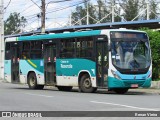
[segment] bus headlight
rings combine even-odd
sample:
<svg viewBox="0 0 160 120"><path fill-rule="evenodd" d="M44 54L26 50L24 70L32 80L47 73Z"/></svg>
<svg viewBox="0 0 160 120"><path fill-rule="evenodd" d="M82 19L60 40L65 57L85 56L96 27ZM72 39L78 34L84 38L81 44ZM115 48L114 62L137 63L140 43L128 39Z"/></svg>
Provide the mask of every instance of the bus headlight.
<svg viewBox="0 0 160 120"><path fill-rule="evenodd" d="M117 75L115 71L111 70L112 73L115 78L121 80L121 77L118 75Z"/></svg>
<svg viewBox="0 0 160 120"><path fill-rule="evenodd" d="M152 71L151 71L147 78L151 78L152 76Z"/></svg>

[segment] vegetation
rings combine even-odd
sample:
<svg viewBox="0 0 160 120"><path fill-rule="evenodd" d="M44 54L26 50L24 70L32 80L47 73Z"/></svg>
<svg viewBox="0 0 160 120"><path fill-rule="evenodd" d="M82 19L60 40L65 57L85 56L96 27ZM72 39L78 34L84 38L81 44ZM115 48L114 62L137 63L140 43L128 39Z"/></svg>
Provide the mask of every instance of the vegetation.
<svg viewBox="0 0 160 120"><path fill-rule="evenodd" d="M108 0L108 3L107 3L103 0L97 0L97 5L93 5L91 2L87 2L89 0L84 0L84 5L77 6L74 12L72 12L72 21L74 24L75 25L83 25L87 24L87 16L86 18L87 12L87 3L88 3L88 7L89 19L89 24L103 23L107 22L111 22L112 16L111 17L112 1L114 0ZM122 19L118 16L120 15L120 10L117 6L116 8L114 18L116 22L118 22ZM115 0L114 1L113 3L115 4Z"/></svg>
<svg viewBox="0 0 160 120"><path fill-rule="evenodd" d="M128 21L140 20L145 19L146 21L147 17L147 12L145 9L148 7L146 6L149 5L149 19L154 19L158 17L156 16L158 9L158 4L157 6L156 0L150 0L148 4L147 3L146 0L107 0L97 0L97 5L93 5L90 1L86 0L84 0L84 4L80 5L75 8L75 11L72 12L72 23L75 25L85 25L87 20L87 16L86 18L87 12L87 4L88 2L89 20L89 24L102 23L111 22L112 20L112 9L114 6L114 20L115 22Z"/></svg>
<svg viewBox="0 0 160 120"><path fill-rule="evenodd" d="M129 21L133 20L138 14L139 10L138 11L139 7L139 2L138 1L140 0L122 0L123 2L122 8L124 9L124 14L123 15L126 20ZM134 19L136 20L139 18Z"/></svg>
<svg viewBox="0 0 160 120"><path fill-rule="evenodd" d="M20 13L13 12L15 13L11 13L7 20L4 21L4 33L5 35L9 35L15 33L13 34L18 33L20 32L22 27L25 27L26 22L27 23L26 19L22 16L20 16Z"/></svg>
<svg viewBox="0 0 160 120"><path fill-rule="evenodd" d="M158 31L151 30L146 28L142 28L141 30L146 31L148 34L150 41L152 55L152 59L153 71L152 70L153 77L152 75L153 80L157 80L160 79L160 32Z"/></svg>
<svg viewBox="0 0 160 120"><path fill-rule="evenodd" d="M158 5L155 1L156 0L151 0L151 4L150 9L151 10L150 19L155 19L157 16L156 17Z"/></svg>

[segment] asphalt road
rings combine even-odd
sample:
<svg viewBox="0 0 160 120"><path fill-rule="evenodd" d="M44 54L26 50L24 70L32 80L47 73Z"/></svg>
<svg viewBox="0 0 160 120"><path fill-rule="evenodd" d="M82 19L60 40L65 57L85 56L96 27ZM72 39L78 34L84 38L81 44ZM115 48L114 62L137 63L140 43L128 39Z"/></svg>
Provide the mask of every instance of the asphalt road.
<svg viewBox="0 0 160 120"><path fill-rule="evenodd" d="M80 93L76 88L74 89L70 92L63 92L59 91L55 88L53 88L45 87L44 90L30 90L27 85L13 84L0 82L0 111L160 111L160 95L156 93L151 93L146 91L130 90L127 94L121 95L116 94L112 92L109 92L105 90L99 90L95 93Z"/></svg>

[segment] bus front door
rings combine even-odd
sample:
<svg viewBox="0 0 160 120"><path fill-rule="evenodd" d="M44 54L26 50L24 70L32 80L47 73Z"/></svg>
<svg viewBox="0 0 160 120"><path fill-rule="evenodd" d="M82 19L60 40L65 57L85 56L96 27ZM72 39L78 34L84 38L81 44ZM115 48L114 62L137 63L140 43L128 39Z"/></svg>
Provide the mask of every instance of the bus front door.
<svg viewBox="0 0 160 120"><path fill-rule="evenodd" d="M19 78L20 74L19 73L19 48L17 44L18 43L13 43L13 46L11 46L12 55L11 58L11 82L14 83L19 83L20 79Z"/></svg>
<svg viewBox="0 0 160 120"><path fill-rule="evenodd" d="M107 41L98 41L100 42L96 42L96 60L97 66L96 64L97 68L96 66L97 70L97 86L100 87L105 87L106 89L107 85L108 69L108 45Z"/></svg>
<svg viewBox="0 0 160 120"><path fill-rule="evenodd" d="M56 69L55 67L57 66L55 66L56 62L55 64L56 58L56 44L54 43L48 44L50 43L44 45L44 74L46 85L55 85L56 83L56 72L55 68Z"/></svg>

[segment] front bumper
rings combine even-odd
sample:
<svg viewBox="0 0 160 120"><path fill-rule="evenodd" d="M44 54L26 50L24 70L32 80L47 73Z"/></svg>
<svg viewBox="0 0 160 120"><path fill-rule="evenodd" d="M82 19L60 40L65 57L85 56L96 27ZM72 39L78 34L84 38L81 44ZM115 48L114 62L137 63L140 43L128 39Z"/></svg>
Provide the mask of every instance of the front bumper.
<svg viewBox="0 0 160 120"><path fill-rule="evenodd" d="M123 80L124 79L120 80L113 77L109 77L108 80L108 87L109 89L116 88L133 88L132 85L136 85L135 84L139 86L137 87L150 87L151 85L151 78L146 79L144 80L140 80L136 79L135 81L135 79Z"/></svg>

